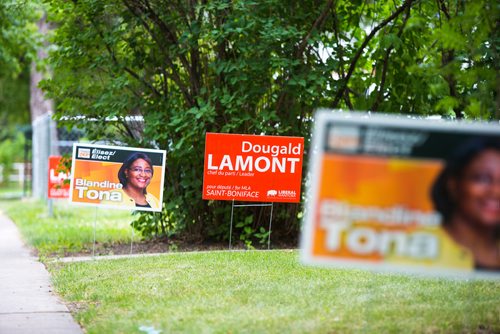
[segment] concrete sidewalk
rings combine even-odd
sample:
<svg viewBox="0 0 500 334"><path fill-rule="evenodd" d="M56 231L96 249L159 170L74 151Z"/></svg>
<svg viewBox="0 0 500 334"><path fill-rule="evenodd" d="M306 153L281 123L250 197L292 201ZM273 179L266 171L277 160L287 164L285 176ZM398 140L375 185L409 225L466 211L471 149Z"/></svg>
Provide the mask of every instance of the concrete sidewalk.
<svg viewBox="0 0 500 334"><path fill-rule="evenodd" d="M72 317L67 308L52 291L49 274L43 265L32 256L21 240L19 233L13 222L0 211L0 334L39 334L65 334L82 333L81 329Z"/></svg>

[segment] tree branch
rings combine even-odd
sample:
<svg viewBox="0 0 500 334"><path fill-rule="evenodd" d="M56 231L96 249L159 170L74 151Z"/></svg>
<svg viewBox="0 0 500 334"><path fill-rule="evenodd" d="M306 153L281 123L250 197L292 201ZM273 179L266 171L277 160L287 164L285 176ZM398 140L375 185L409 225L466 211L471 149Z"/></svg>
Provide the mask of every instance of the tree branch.
<svg viewBox="0 0 500 334"><path fill-rule="evenodd" d="M148 0L144 0L144 7L142 7L148 11L144 13L149 16L152 20L167 37L171 43L175 45L180 46L176 35L169 27L157 14L152 8ZM188 73L190 78L196 77L196 71L193 69L188 60L183 54L178 55L179 59ZM199 91L199 87L195 84L193 88L194 90L193 94L195 94ZM193 84L193 80L189 81Z"/></svg>
<svg viewBox="0 0 500 334"><path fill-rule="evenodd" d="M324 23L327 17L328 13L331 9L333 6L333 0L329 0L327 4L325 6L323 10L313 24L308 32L302 39L297 49L295 54L295 58L297 58L301 57L301 56L304 51L313 32L321 27Z"/></svg>
<svg viewBox="0 0 500 334"><path fill-rule="evenodd" d="M443 12L448 20L450 20L450 16L448 8L447 9L446 5L443 0L437 0L439 9Z"/></svg>
<svg viewBox="0 0 500 334"><path fill-rule="evenodd" d="M361 56L364 49L375 35L380 30L401 14L405 10L412 4L413 0L406 0L402 6L400 7L390 16L374 28L370 33L365 39L360 47L357 51L350 65L348 72L346 76L343 80L342 84L336 95L332 104L332 108L337 108L341 98L345 93L349 80L354 72L357 62Z"/></svg>
<svg viewBox="0 0 500 334"><path fill-rule="evenodd" d="M143 78L142 78L136 73L126 66L122 66L118 60L115 53L109 44L109 43L104 42L105 46L113 61L117 66L121 67L128 73L152 91L155 95L160 96L162 95L149 83ZM103 33L98 27L96 23L92 20L91 20L99 34L102 40L105 41L105 38Z"/></svg>
<svg viewBox="0 0 500 334"><path fill-rule="evenodd" d="M379 106L382 101L383 96L383 92L385 84L388 67L389 61L389 57L394 47L391 45L387 50L384 59L383 64L382 75L377 96L370 110L376 112ZM397 35L399 39L400 38L410 16L411 7L410 5L407 9L405 17Z"/></svg>
<svg viewBox="0 0 500 334"><path fill-rule="evenodd" d="M138 8L135 6L136 2L129 3L127 0L123 0L124 5L127 7L130 12L138 18L142 26L143 26L159 47L163 55L168 67L172 70L172 74L168 76L174 81L180 90L183 94L189 107L195 106L195 101L185 84L182 81L179 74L176 70L172 59L165 50L165 44L158 38L149 25L142 17L142 14L147 15L143 10L143 8ZM163 73L167 73L166 71Z"/></svg>
<svg viewBox="0 0 500 334"><path fill-rule="evenodd" d="M329 12L333 6L333 0L329 0L318 17L315 21L306 35L302 39L294 55L296 59L301 58L305 50L308 43L309 39L314 31L321 28L325 21ZM286 91L283 90L283 86L287 80L283 80L281 84L281 92L279 97L277 101L275 110L278 111L282 108L282 106L285 102L288 95Z"/></svg>
<svg viewBox="0 0 500 334"><path fill-rule="evenodd" d="M459 96L457 89L457 84L454 73L450 72L450 73L444 75L444 78L448 84L449 88L449 92L450 96L458 100ZM441 63L443 68L452 63L455 59L455 49L446 49L448 50L443 49L441 53L442 53L442 59ZM438 0L439 10L443 12L448 20L452 19L449 13L449 8L447 8L443 0ZM453 110L457 119L463 118L461 111L462 107L460 105L453 108Z"/></svg>

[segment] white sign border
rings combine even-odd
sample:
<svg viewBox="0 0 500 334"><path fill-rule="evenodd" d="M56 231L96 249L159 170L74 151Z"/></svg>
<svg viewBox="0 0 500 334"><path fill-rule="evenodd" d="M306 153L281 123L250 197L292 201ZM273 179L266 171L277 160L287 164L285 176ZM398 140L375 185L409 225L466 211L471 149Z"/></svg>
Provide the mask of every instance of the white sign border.
<svg viewBox="0 0 500 334"><path fill-rule="evenodd" d="M163 190L165 179L166 155L166 150L156 149L140 148L136 147L116 146L87 143L82 143L73 143L72 162L70 185L70 191L69 202L74 205L83 206L90 206L98 208L106 208L133 211L138 211L161 212L163 205ZM112 150L118 150L136 152L142 152L161 153L163 162L161 166L160 196L159 200L160 208L129 207L121 205L114 205L90 203L73 202L74 174L77 147L82 147L82 146L90 148L98 148Z"/></svg>

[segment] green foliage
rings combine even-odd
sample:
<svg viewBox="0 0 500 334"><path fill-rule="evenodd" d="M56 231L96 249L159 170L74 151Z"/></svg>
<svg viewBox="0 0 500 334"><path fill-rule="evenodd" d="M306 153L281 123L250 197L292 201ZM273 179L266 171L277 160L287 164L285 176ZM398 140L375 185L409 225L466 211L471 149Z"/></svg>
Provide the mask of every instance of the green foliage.
<svg viewBox="0 0 500 334"><path fill-rule="evenodd" d="M14 162L18 162L23 161L24 157L24 149L25 139L23 134L18 132L17 134L12 134L12 136L1 141L0 142L0 166L2 166L3 179L6 184L11 169Z"/></svg>
<svg viewBox="0 0 500 334"><path fill-rule="evenodd" d="M265 245L268 241L269 233L263 226L257 227L255 226L254 215L249 215L235 225L236 229L236 233L239 233L239 240L243 241L245 245L246 249L252 250L255 249L254 242L257 241L261 247Z"/></svg>
<svg viewBox="0 0 500 334"><path fill-rule="evenodd" d="M256 230L252 227L253 221L253 216L251 215L246 217L244 217L246 218L242 221L236 224L235 227L241 229L239 239L244 242L246 248L249 249L254 249L253 245L252 244L252 239L254 235L255 231Z"/></svg>
<svg viewBox="0 0 500 334"><path fill-rule="evenodd" d="M41 85L58 103L56 117L63 124L85 128L90 140L117 141L137 146L166 148L168 152L166 175L164 219L175 221L175 229L193 237L227 238L229 207L226 202L201 200L204 136L207 131L255 134L310 136L313 111L319 107L328 107L425 115L436 114L461 118L498 119L498 29L499 7L493 0L434 2L403 0L389 2L317 1L209 1L85 0L81 1L45 0L50 9L49 17L57 26L53 36L54 49L50 56L55 75ZM285 204L276 209L277 225L282 235L298 234L297 214L302 210L295 204ZM125 117L138 114L144 117L144 127L137 131ZM243 215L258 217L254 229L263 226L262 211L249 209ZM71 116L86 116L103 122L93 122ZM117 120L112 123L102 121L111 117Z"/></svg>
<svg viewBox="0 0 500 334"><path fill-rule="evenodd" d="M260 227L259 229L254 235L258 240L261 245L264 245L269 239L270 231L265 231L267 230L263 227Z"/></svg>
<svg viewBox="0 0 500 334"><path fill-rule="evenodd" d="M72 164L72 159L71 155L68 153L62 155L58 165L56 168L56 172L61 173L65 173L63 174L69 175L71 174ZM71 179L64 179L63 184L69 185L71 181Z"/></svg>
<svg viewBox="0 0 500 334"><path fill-rule="evenodd" d="M21 127L26 127L30 120L29 103L29 96L30 66L36 59L36 49L41 43L35 22L41 16L39 1L5 0L0 2L0 134L0 164L6 164L8 169L12 162L22 160L23 151L22 146L24 139L17 135Z"/></svg>
<svg viewBox="0 0 500 334"><path fill-rule="evenodd" d="M26 67L16 78L9 75L4 76L0 75L0 123L2 126L0 129L0 140L6 137L11 136L17 131L16 126L25 124L29 124L30 119L29 100L29 72Z"/></svg>
<svg viewBox="0 0 500 334"><path fill-rule="evenodd" d="M12 78L22 72L24 65L36 60L36 50L40 42L35 21L41 17L39 2L35 0L4 0L0 2L0 77L5 76Z"/></svg>
<svg viewBox="0 0 500 334"><path fill-rule="evenodd" d="M161 213L147 213L133 212L139 217L132 222L132 226L141 233L146 236L161 238L167 238L171 236L178 230L177 225L172 216L172 211L167 211L164 207Z"/></svg>
<svg viewBox="0 0 500 334"><path fill-rule="evenodd" d="M22 161L24 156L24 144L25 140L22 133L18 132L18 133L14 134L9 138L5 139L0 142L0 164L11 166L13 162Z"/></svg>

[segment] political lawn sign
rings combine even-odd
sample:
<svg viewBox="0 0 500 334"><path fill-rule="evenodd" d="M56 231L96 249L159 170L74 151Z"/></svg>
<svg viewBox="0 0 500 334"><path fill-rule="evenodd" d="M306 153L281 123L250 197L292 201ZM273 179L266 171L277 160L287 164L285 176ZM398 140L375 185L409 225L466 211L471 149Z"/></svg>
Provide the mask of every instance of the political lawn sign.
<svg viewBox="0 0 500 334"><path fill-rule="evenodd" d="M301 257L304 263L336 267L447 275L473 274L477 276L500 277L500 261L498 254L500 219L500 195L498 190L500 179L500 133L498 125L439 121L326 111L316 113L309 174L311 179L301 244ZM466 230L467 234L460 234L460 230Z"/></svg>
<svg viewBox="0 0 500 334"><path fill-rule="evenodd" d="M202 198L208 200L231 200L257 202L287 202L296 203L300 201L301 180L302 170L304 141L303 137L267 136L235 134L206 133L203 187Z"/></svg>
<svg viewBox="0 0 500 334"><path fill-rule="evenodd" d="M79 143L74 143L73 148L70 194L70 201L77 204L97 206L110 208L147 211L161 211L162 205L166 152L162 150L111 146ZM131 195L134 188L139 196Z"/></svg>
<svg viewBox="0 0 500 334"><path fill-rule="evenodd" d="M65 181L70 179L70 175L59 170L59 166L62 158L61 156L50 156L48 161L49 165L48 186L48 199L62 199L69 198L70 187L70 183Z"/></svg>

